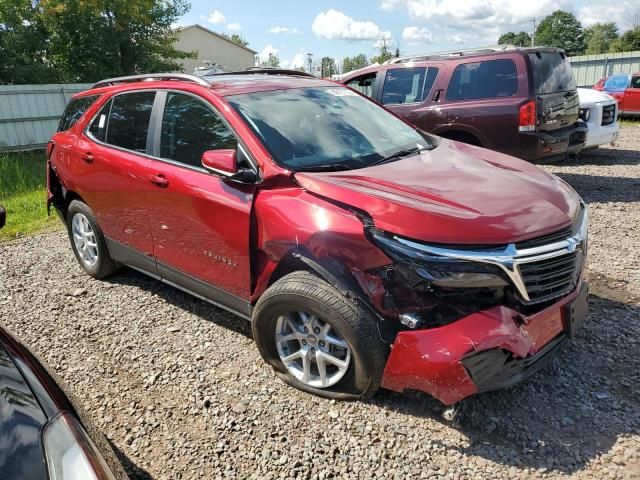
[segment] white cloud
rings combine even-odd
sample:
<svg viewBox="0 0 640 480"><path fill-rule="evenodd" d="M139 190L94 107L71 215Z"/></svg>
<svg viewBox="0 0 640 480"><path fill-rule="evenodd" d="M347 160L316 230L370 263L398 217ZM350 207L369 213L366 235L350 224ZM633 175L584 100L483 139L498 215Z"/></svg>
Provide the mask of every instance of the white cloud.
<svg viewBox="0 0 640 480"><path fill-rule="evenodd" d="M425 28L420 28L416 26L408 26L410 27L405 27L402 34L402 38L410 43L429 43L433 42L433 34L429 29Z"/></svg>
<svg viewBox="0 0 640 480"><path fill-rule="evenodd" d="M208 22L214 24L225 24L226 22L226 18L220 11L216 10L214 10L207 16L201 15L200 18L207 21Z"/></svg>
<svg viewBox="0 0 640 480"><path fill-rule="evenodd" d="M236 22L232 23L229 23L227 26L228 29L232 31L238 31L242 30L242 28L240 24Z"/></svg>
<svg viewBox="0 0 640 480"><path fill-rule="evenodd" d="M302 33L298 28L293 28L277 26L275 26L270 28L266 31L269 33L276 34L294 34L298 35Z"/></svg>
<svg viewBox="0 0 640 480"><path fill-rule="evenodd" d="M317 14L312 25L312 31L318 37L329 39L360 40L375 40L387 36L391 36L389 31L382 31L378 25L370 21L357 21L341 12L333 9Z"/></svg>
<svg viewBox="0 0 640 480"><path fill-rule="evenodd" d="M634 15L640 7L640 2L636 1L632 2L628 1L607 4L605 9L602 4L585 5L578 10L577 17L585 27L591 26L596 23L615 22L618 26L621 33L633 27Z"/></svg>
<svg viewBox="0 0 640 480"><path fill-rule="evenodd" d="M258 54L260 61L265 62L269 60L269 55L271 54L275 56L279 55L278 54L278 49L273 46L274 45L268 44L261 50Z"/></svg>
<svg viewBox="0 0 640 480"><path fill-rule="evenodd" d="M447 41L453 44L460 44L465 43L462 37L458 34L450 34L446 36Z"/></svg>

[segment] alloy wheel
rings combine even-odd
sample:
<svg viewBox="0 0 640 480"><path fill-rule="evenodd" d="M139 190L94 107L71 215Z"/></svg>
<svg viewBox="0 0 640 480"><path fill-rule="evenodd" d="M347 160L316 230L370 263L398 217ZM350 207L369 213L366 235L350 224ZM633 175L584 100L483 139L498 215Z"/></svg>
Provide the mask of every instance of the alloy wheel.
<svg viewBox="0 0 640 480"><path fill-rule="evenodd" d="M316 315L299 311L293 311L281 316L277 319L275 338L278 354L285 367L293 376L306 385L317 388L326 388L334 385L342 379L348 370L351 359L351 349L348 344L338 333L329 322L322 320Z"/></svg>
<svg viewBox="0 0 640 480"><path fill-rule="evenodd" d="M73 216L72 223L72 227L73 241L79 256L84 265L91 268L97 264L98 260L98 249L96 235L87 217L81 213L77 213Z"/></svg>

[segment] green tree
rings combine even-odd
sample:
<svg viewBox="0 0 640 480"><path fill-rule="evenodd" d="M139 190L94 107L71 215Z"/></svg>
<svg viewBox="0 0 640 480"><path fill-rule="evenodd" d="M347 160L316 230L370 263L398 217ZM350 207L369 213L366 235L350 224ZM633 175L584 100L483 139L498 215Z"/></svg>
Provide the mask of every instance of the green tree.
<svg viewBox="0 0 640 480"><path fill-rule="evenodd" d="M547 46L556 47L564 49L567 55L571 56L583 54L586 49L586 45L581 23L577 19L573 14L562 10L556 10L541 21L535 32L535 44L542 46Z"/></svg>
<svg viewBox="0 0 640 480"><path fill-rule="evenodd" d="M365 67L369 64L369 63L365 54L359 54L352 57L344 57L343 62L342 73L345 73Z"/></svg>
<svg viewBox="0 0 640 480"><path fill-rule="evenodd" d="M337 73L337 69L335 59L328 57L323 57L321 60L321 76L325 78L331 77L333 75Z"/></svg>
<svg viewBox="0 0 640 480"><path fill-rule="evenodd" d="M531 36L526 32L522 31L517 34L513 32L508 32L500 36L498 40L498 45L512 45L520 47L524 47L531 46Z"/></svg>
<svg viewBox="0 0 640 480"><path fill-rule="evenodd" d="M607 23L597 23L589 27L584 29L585 40L587 45L586 52L588 54L599 54L608 52L611 47L611 44L619 37L617 25L613 22L609 22Z"/></svg>
<svg viewBox="0 0 640 480"><path fill-rule="evenodd" d="M219 34L228 40L234 43L244 47L248 46L249 44L248 40L245 39L242 35L235 33L231 35L229 35L225 33L219 33Z"/></svg>
<svg viewBox="0 0 640 480"><path fill-rule="evenodd" d="M270 52L272 53L269 53L268 59L264 60L260 62L260 66L267 67L271 67L276 68L280 67L280 62L279 58L277 54Z"/></svg>
<svg viewBox="0 0 640 480"><path fill-rule="evenodd" d="M34 59L21 70L28 69L31 74L18 76L7 72L7 66L0 67L0 81L7 82L25 81L37 83L49 82L52 76L61 82L92 82L104 77L151 72L180 70L178 59L190 57L193 53L178 51L174 46L176 37L171 25L191 8L186 0L139 0L132 2L125 0L0 0L0 39L2 63L16 59ZM7 12L17 10L22 13L21 29ZM12 50L13 55L5 55L7 41ZM44 68L50 74L39 77L38 72Z"/></svg>
<svg viewBox="0 0 640 480"><path fill-rule="evenodd" d="M388 40L383 38L380 42L378 47L379 51L379 55L375 56L371 58L372 63L377 63L381 64L388 60L395 57L390 49Z"/></svg>
<svg viewBox="0 0 640 480"><path fill-rule="evenodd" d="M618 52L635 51L640 50L640 27L636 27L632 29L627 31L617 39L612 42L610 48L610 52Z"/></svg>
<svg viewBox="0 0 640 480"><path fill-rule="evenodd" d="M58 73L47 58L47 40L48 36L40 17L38 7L29 0L0 0L0 84L55 83L59 81Z"/></svg>

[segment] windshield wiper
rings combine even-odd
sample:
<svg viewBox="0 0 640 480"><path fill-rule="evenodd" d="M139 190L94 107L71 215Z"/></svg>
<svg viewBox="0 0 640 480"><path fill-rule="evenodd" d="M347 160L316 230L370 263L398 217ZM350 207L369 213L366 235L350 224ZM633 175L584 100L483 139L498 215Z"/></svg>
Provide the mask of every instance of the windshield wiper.
<svg viewBox="0 0 640 480"><path fill-rule="evenodd" d="M297 172L310 172L333 171L339 171L352 170L358 168L363 168L356 165L344 163L334 163L330 164L324 164L305 167L295 168L294 170Z"/></svg>
<svg viewBox="0 0 640 480"><path fill-rule="evenodd" d="M409 149L405 149L398 151L393 154L376 161L370 164L369 166L381 165L387 163L417 154L427 149L426 147L420 148L416 147Z"/></svg>

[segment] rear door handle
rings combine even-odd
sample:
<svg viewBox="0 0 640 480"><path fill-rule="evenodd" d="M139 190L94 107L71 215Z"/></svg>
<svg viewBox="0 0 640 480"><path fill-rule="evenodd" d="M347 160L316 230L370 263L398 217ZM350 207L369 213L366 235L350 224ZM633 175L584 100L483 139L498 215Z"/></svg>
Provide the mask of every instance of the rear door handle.
<svg viewBox="0 0 640 480"><path fill-rule="evenodd" d="M87 152L81 156L82 160L86 163L91 164L93 163L95 159L92 154L91 152Z"/></svg>
<svg viewBox="0 0 640 480"><path fill-rule="evenodd" d="M155 185L159 187L164 188L168 186L169 182L167 178L162 174L155 174L157 175L152 175L149 177L149 181Z"/></svg>

